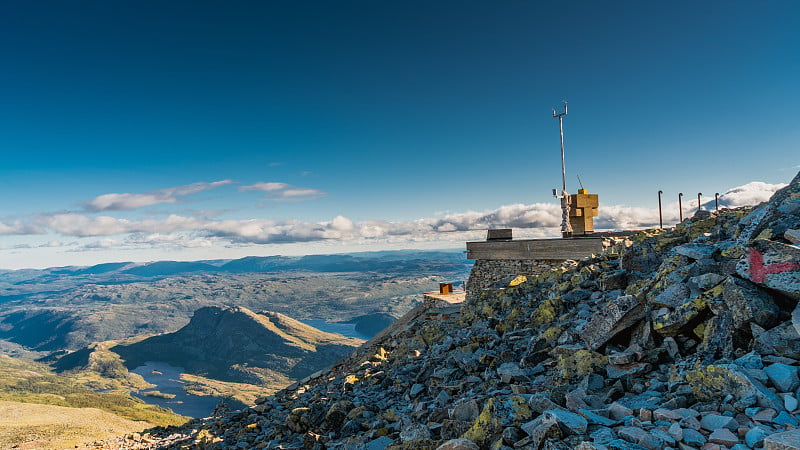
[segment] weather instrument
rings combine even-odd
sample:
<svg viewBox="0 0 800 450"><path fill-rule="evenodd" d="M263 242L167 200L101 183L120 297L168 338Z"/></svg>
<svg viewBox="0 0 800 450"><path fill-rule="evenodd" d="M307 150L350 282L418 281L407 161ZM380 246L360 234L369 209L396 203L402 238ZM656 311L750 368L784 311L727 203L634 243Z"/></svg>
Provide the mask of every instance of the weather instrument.
<svg viewBox="0 0 800 450"><path fill-rule="evenodd" d="M560 131L561 155L562 185L561 194L559 195L556 189L553 189L553 196L561 200L562 212L562 223L561 227L562 237L571 237L573 232L569 219L570 207L570 196L567 192L566 187L566 175L565 168L564 145L563 118L568 112L568 108L567 101L563 101L563 112L559 113L553 108L553 117L558 119Z"/></svg>

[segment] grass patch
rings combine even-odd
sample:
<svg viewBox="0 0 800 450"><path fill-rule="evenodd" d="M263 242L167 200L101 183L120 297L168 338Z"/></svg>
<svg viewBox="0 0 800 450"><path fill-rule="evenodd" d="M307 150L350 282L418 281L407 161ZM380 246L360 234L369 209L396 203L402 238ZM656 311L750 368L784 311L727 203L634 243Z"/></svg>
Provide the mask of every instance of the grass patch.
<svg viewBox="0 0 800 450"><path fill-rule="evenodd" d="M144 402L131 396L125 388L101 393L93 391L80 382L69 377L53 374L46 365L8 357L0 357L0 400L16 402L77 408L96 408L131 420L147 422L157 426L178 425L186 422L187 418L177 415L170 411Z"/></svg>

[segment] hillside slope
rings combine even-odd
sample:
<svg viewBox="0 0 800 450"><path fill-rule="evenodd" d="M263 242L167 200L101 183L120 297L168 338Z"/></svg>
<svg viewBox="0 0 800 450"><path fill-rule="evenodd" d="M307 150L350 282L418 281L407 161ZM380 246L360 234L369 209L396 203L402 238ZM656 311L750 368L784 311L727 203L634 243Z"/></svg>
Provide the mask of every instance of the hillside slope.
<svg viewBox="0 0 800 450"><path fill-rule="evenodd" d="M130 345L120 345L109 349L121 356L130 370L149 361L159 361L183 368L192 373L226 381L260 383L268 383L277 378L300 378L327 367L348 354L363 341L323 332L279 313L269 312L255 313L243 307L205 307L196 311L188 324L176 332L155 336Z"/></svg>
<svg viewBox="0 0 800 450"><path fill-rule="evenodd" d="M798 402L800 351L800 248L790 245L800 226L800 173L788 186L755 210L724 210L717 214L700 212L671 231L641 233L602 255L531 277L499 284L464 303L460 314L433 309L376 340L330 371L258 401L255 407L229 415L194 421L182 429L152 430L158 448L252 448L542 449L774 448L798 448L800 417ZM124 448L125 438L105 443L103 448Z"/></svg>

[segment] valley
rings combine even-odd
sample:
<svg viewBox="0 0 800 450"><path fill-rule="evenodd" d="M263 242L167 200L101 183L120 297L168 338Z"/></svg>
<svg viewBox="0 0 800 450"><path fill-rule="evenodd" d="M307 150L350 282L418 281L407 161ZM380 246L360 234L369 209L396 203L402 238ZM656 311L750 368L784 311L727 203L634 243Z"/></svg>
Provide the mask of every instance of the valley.
<svg viewBox="0 0 800 450"><path fill-rule="evenodd" d="M207 417L222 399L229 408L238 409L336 361L420 302L422 293L436 289L439 281L464 281L471 267L460 252L381 252L364 254L297 257L252 257L229 261L130 263L103 264L86 268L66 267L37 270L0 271L0 353L6 364L17 368L2 375L7 382L0 384L0 400L68 407L91 406L59 400L62 391L38 393L44 380L58 380L95 398L90 404L109 414L154 425L183 422L188 417Z"/></svg>

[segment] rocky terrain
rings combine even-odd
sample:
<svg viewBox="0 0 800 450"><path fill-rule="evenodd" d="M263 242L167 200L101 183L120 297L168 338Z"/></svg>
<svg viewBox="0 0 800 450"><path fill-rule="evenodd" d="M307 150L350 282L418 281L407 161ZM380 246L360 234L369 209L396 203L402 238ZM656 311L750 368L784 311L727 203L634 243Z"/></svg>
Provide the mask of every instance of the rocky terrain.
<svg viewBox="0 0 800 450"><path fill-rule="evenodd" d="M250 408L151 432L93 444L87 448L160 448L239 449L264 448L353 449L656 449L799 449L800 441L798 398L800 355L800 248L796 247L800 225L800 173L788 186L758 208L699 212L670 231L644 231L597 257L563 265L536 277L515 277L468 298L461 307L429 307L402 321L332 368L257 402Z"/></svg>

